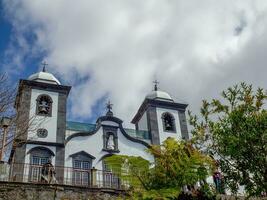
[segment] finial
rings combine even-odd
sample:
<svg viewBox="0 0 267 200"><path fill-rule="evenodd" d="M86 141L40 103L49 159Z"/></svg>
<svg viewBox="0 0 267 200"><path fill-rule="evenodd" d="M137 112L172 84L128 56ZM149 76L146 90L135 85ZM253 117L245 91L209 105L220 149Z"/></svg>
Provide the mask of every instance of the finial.
<svg viewBox="0 0 267 200"><path fill-rule="evenodd" d="M42 72L46 72L46 66L48 65L45 61L41 63L43 65L43 69Z"/></svg>
<svg viewBox="0 0 267 200"><path fill-rule="evenodd" d="M154 91L157 91L158 89L158 85L159 83L156 79L154 82L153 80L154 86Z"/></svg>
<svg viewBox="0 0 267 200"><path fill-rule="evenodd" d="M113 116L113 112L111 111L112 109L113 104L111 104L110 99L106 105L107 111L106 115L109 116Z"/></svg>

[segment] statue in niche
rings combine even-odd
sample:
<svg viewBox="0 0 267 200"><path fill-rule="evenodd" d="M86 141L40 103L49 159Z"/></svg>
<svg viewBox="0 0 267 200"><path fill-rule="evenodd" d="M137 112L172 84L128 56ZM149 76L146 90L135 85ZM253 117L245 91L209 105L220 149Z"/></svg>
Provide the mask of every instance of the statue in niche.
<svg viewBox="0 0 267 200"><path fill-rule="evenodd" d="M114 138L113 134L110 134L107 141L107 149L111 150L115 150L115 147Z"/></svg>

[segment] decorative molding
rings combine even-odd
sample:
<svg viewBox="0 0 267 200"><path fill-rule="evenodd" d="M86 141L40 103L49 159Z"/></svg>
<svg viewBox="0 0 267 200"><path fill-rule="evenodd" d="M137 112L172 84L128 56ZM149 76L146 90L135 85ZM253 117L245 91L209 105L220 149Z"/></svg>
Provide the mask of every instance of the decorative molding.
<svg viewBox="0 0 267 200"><path fill-rule="evenodd" d="M41 128L37 130L37 136L40 138L46 138L48 136L48 132L47 129Z"/></svg>
<svg viewBox="0 0 267 200"><path fill-rule="evenodd" d="M102 116L97 119L96 124L99 124L104 121L112 121L118 124L122 124L123 121L120 119L116 117L112 116Z"/></svg>
<svg viewBox="0 0 267 200"><path fill-rule="evenodd" d="M189 104L177 103L178 102L163 101L155 99L145 99L138 110L136 114L133 118L131 122L131 123L136 124L140 119L143 115L145 111L146 111L148 107L154 107L170 109L185 111L185 110L188 105Z"/></svg>
<svg viewBox="0 0 267 200"><path fill-rule="evenodd" d="M73 157L71 158L78 156L78 155L82 155L88 157L92 159L95 159L95 157L88 153L84 151L81 151L77 152L73 154L69 155L69 157Z"/></svg>
<svg viewBox="0 0 267 200"><path fill-rule="evenodd" d="M117 149L114 150L110 149L103 148L102 151L105 151L111 153L118 153L121 152Z"/></svg>
<svg viewBox="0 0 267 200"><path fill-rule="evenodd" d="M54 92L63 93L67 95L68 95L70 90L71 90L71 86L67 86L61 85L52 84L48 83L40 82L29 80L20 79L19 84L19 89L20 91L23 87L28 86L31 88L43 90L50 91Z"/></svg>
<svg viewBox="0 0 267 200"><path fill-rule="evenodd" d="M49 154L52 154L50 155L55 156L55 153L53 151L46 147L42 146L36 146L38 147L34 147L29 150L28 150L27 154L30 154L34 151L38 151L39 150L49 152Z"/></svg>
<svg viewBox="0 0 267 200"><path fill-rule="evenodd" d="M76 137L82 136L81 137L94 135L100 128L102 126L96 126L96 129L92 131L88 132L78 132L73 134L66 138L65 143L65 145L72 139Z"/></svg>
<svg viewBox="0 0 267 200"><path fill-rule="evenodd" d="M81 137L94 135L101 127L115 127L113 126L105 125L101 125L99 122L95 130L90 132L81 132L75 133L71 135L66 139L65 144L65 145L72 139L76 137L82 136ZM131 141L142 144L143 145L149 148L151 147L151 145L144 141L133 137L127 134L123 128L122 125L122 123L120 123L118 128L119 128L121 132L125 137ZM115 117L112 117L113 119L115 118L116 121L120 120L121 122L123 121ZM103 119L103 118L99 117L100 121ZM105 117L107 116L103 116ZM106 121L108 120L104 120ZM104 118L105 119L107 118Z"/></svg>
<svg viewBox="0 0 267 200"><path fill-rule="evenodd" d="M24 143L29 144L33 144L42 145L51 146L60 147L64 147L64 144L60 143L49 142L41 141L35 141L29 140Z"/></svg>

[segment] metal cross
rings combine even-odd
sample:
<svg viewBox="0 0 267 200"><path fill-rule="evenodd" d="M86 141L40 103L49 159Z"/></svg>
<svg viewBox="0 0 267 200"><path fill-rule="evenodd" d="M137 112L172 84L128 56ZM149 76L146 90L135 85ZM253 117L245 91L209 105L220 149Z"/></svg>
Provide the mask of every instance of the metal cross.
<svg viewBox="0 0 267 200"><path fill-rule="evenodd" d="M111 104L110 99L106 105L107 108L109 112L112 110L112 109L113 104Z"/></svg>
<svg viewBox="0 0 267 200"><path fill-rule="evenodd" d="M48 65L45 61L41 63L43 66L43 70L41 71L46 72L46 66Z"/></svg>
<svg viewBox="0 0 267 200"><path fill-rule="evenodd" d="M155 80L154 82L153 80L154 86L154 91L157 91L158 89L158 87L159 81Z"/></svg>

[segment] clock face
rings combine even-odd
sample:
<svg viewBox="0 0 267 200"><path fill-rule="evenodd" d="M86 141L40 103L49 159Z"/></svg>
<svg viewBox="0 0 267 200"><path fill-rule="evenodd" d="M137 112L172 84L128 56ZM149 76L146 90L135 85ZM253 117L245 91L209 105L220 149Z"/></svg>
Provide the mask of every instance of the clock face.
<svg viewBox="0 0 267 200"><path fill-rule="evenodd" d="M38 129L37 132L37 136L40 138L46 138L48 134L48 131L45 129Z"/></svg>

